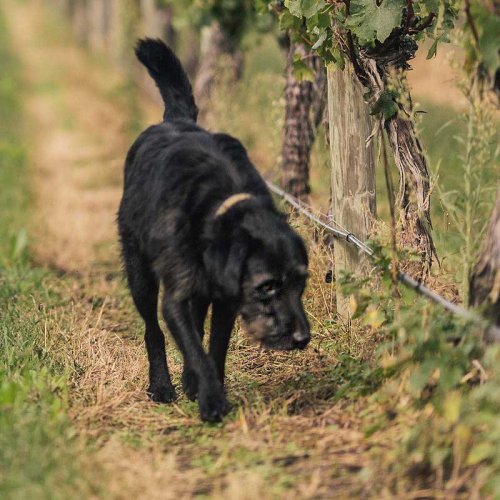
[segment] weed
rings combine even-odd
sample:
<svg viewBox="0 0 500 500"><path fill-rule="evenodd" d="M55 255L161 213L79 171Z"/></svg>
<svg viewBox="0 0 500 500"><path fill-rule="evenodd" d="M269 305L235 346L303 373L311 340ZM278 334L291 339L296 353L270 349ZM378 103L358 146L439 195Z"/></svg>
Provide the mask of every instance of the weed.
<svg viewBox="0 0 500 500"><path fill-rule="evenodd" d="M467 99L467 109L463 116L466 127L466 133L455 137L463 154L458 160L462 173L462 185L453 190L445 191L439 187L440 196L447 218L453 226L458 234L460 240L461 270L459 276L463 300L467 305L469 301L469 281L487 222L486 214L493 201L493 197L496 187L491 185L491 181L495 179L495 170L497 166L498 152L496 150L497 126L493 109L485 103L483 95L476 81L473 79L461 84L464 94Z"/></svg>

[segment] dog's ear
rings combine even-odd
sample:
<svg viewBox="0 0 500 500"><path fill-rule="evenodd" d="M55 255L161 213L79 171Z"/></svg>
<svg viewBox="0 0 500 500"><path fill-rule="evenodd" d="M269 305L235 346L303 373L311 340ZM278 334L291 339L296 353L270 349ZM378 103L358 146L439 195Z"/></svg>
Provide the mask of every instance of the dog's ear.
<svg viewBox="0 0 500 500"><path fill-rule="evenodd" d="M238 298L240 294L241 282L244 268L248 252L249 241L243 234L238 237L231 240L218 243L212 243L204 254L204 260L205 266L215 286L214 292L218 298Z"/></svg>

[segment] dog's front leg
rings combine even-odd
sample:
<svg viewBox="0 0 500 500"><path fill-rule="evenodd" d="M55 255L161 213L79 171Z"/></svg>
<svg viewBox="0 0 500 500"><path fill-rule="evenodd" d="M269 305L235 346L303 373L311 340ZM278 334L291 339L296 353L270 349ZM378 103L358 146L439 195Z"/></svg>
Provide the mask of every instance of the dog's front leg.
<svg viewBox="0 0 500 500"><path fill-rule="evenodd" d="M224 384L225 361L230 337L236 317L238 308L236 304L228 303L224 303L220 301L213 302L212 310L211 329L209 352L215 363L220 382Z"/></svg>
<svg viewBox="0 0 500 500"><path fill-rule="evenodd" d="M201 418L209 422L218 422L228 412L229 406L224 393L223 387L218 377L213 360L203 349L200 332L197 331L197 326L191 314L192 309L188 300L176 301L165 295L163 302L163 313L172 335L183 354L185 361L196 374L198 381L198 400Z"/></svg>
<svg viewBox="0 0 500 500"><path fill-rule="evenodd" d="M195 297L190 301L191 311L191 316L193 319L196 330L200 336L200 338L203 342L204 327L204 323L209 305L208 299L201 297ZM198 397L198 381L196 373L191 368L185 359L184 367L182 377L183 390L188 398L193 401Z"/></svg>

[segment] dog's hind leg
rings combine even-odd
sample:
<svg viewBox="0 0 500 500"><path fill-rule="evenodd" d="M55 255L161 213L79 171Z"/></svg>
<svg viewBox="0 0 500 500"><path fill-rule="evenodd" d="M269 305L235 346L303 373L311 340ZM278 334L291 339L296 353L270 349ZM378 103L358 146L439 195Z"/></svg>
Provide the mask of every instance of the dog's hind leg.
<svg viewBox="0 0 500 500"><path fill-rule="evenodd" d="M237 307L230 304L219 302L214 302L212 309L211 332L210 339L209 352L215 363L220 382L224 384L224 379L225 361L230 337L237 313Z"/></svg>
<svg viewBox="0 0 500 500"><path fill-rule="evenodd" d="M195 372L198 382L198 401L201 419L211 422L219 422L230 409L224 393L223 387L219 380L213 359L204 351L201 340L201 335L192 315L191 305L189 300L176 301L165 295L163 302L163 312L167 323L172 334L184 356L185 362Z"/></svg>
<svg viewBox="0 0 500 500"><path fill-rule="evenodd" d="M208 299L201 297L197 297L191 301L190 304L192 317L195 325L196 330L199 334L201 340L203 340L204 332L204 323L209 304ZM194 401L198 393L198 381L196 373L190 365L188 359L185 357L182 378L183 391L190 400Z"/></svg>
<svg viewBox="0 0 500 500"><path fill-rule="evenodd" d="M124 241L123 248L125 267L129 285L134 302L145 323L145 341L149 363L149 386L147 391L152 400L156 402L167 403L176 399L176 393L171 381L166 360L165 343L164 335L159 325L157 312L159 284L146 259L141 256L133 243Z"/></svg>

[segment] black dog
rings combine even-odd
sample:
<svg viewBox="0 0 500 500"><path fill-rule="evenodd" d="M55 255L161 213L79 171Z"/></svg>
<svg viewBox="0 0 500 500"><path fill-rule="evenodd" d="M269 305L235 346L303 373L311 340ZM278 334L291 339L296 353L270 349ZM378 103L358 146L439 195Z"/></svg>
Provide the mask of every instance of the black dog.
<svg viewBox="0 0 500 500"><path fill-rule="evenodd" d="M164 122L150 127L140 135L128 153L125 166L124 191L119 210L118 219L124 263L130 289L136 306L145 322L145 340L150 365L148 394L156 402L171 402L176 396L167 368L164 338L157 319L159 282L164 288L162 311L167 324L184 358L183 389L191 400L198 396L201 419L218 422L229 409L223 388L225 359L230 335L236 316L240 314L248 332L269 348L286 350L305 347L310 340L309 327L301 301L307 277L307 254L302 240L288 225L284 216L277 211L265 184L250 161L242 144L230 135L209 133L196 125L197 111L189 81L176 55L162 41L147 39L138 43L136 54L157 84L165 103ZM204 320L210 303L212 307L211 335L208 355L202 346Z"/></svg>

